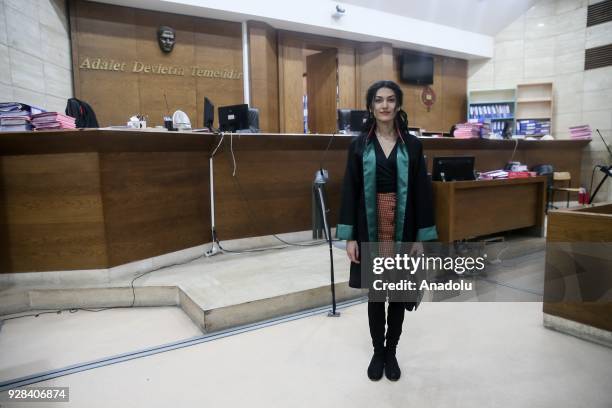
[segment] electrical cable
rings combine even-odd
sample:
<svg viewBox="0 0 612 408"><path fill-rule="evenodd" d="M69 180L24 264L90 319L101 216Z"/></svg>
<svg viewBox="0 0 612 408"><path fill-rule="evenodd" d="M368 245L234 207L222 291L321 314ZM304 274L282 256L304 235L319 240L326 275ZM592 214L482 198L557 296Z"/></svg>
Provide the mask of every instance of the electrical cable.
<svg viewBox="0 0 612 408"><path fill-rule="evenodd" d="M233 146L232 135L230 135L230 153L232 160L232 180L238 191L241 200L245 206L245 209L247 213L249 222L253 233L257 234L260 229L255 221L257 218L252 211L250 203L245 194L239 179L236 173L237 168L235 154L233 150ZM235 254L257 252L261 252L269 250L275 250L284 249L290 246L306 247L322 245L328 242L324 240L301 244L302 243L291 243L282 239L275 234L270 234L276 239L286 245L282 247L273 247L257 248L245 250L230 250L222 248L221 240L217 239L216 243L222 251ZM328 148L331 144L331 138L328 144Z"/></svg>
<svg viewBox="0 0 612 408"><path fill-rule="evenodd" d="M591 181L590 179L589 195L592 194L593 183L595 171L599 168L599 165L594 165L592 172Z"/></svg>
<svg viewBox="0 0 612 408"><path fill-rule="evenodd" d="M210 158L214 157L217 151L221 145L224 139L225 134L223 132L216 134L221 136L217 145L210 154Z"/></svg>
<svg viewBox="0 0 612 408"><path fill-rule="evenodd" d="M35 313L0 319L0 322L25 317L37 317L43 314L60 314L66 311L70 313L75 313L79 311L98 312L113 309L125 309L134 308L136 299L134 282L138 279L150 273L158 271L165 268L184 265L204 257L204 255L200 255L185 261L159 267L142 273L131 280L130 287L132 291L132 300L130 306L117 306L105 307L97 309L89 308L76 308L60 309Z"/></svg>
<svg viewBox="0 0 612 408"><path fill-rule="evenodd" d="M517 138L515 138L515 144L513 152L509 161L510 162L512 162L514 157L519 143L519 139Z"/></svg>
<svg viewBox="0 0 612 408"><path fill-rule="evenodd" d="M324 160L326 155L330 148L336 134L336 132L334 132L331 137L324 152L323 153L320 162L320 170L324 169L323 168Z"/></svg>
<svg viewBox="0 0 612 408"><path fill-rule="evenodd" d="M233 134L230 134L230 149L233 165L233 169L232 176L235 177L236 171L236 162L234 153L233 148Z"/></svg>

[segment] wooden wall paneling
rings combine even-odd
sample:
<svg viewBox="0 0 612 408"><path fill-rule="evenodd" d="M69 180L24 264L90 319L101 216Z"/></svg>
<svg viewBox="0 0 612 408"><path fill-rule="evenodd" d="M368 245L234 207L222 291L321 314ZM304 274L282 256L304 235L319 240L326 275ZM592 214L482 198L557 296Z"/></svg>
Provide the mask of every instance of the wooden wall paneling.
<svg viewBox="0 0 612 408"><path fill-rule="evenodd" d="M193 127L201 127L203 123L203 98L207 95L216 106L243 103L242 80L240 76L242 65L241 24L237 23L77 0L71 0L70 7L73 40L73 68L76 96L90 103L95 111L101 126L125 124L131 115L138 113L148 115L148 126L163 125L163 114L171 114L178 109L182 110L189 116ZM171 54L162 53L157 42L157 30L160 25L168 25L176 30L176 43ZM88 58L93 62L96 58L125 64L120 71L85 69L78 68ZM154 67L158 64L183 70L181 75L172 75L160 73L133 72L138 63ZM230 70L235 71L234 79L223 78L223 73ZM168 109L164 99L165 92L168 102Z"/></svg>
<svg viewBox="0 0 612 408"><path fill-rule="evenodd" d="M209 166L207 152L136 152L132 153L102 153L100 159L106 231L107 236L109 265L112 267L139 259L144 259L210 242Z"/></svg>
<svg viewBox="0 0 612 408"><path fill-rule="evenodd" d="M355 47L340 47L338 50L338 87L339 95L337 108L341 108L356 109L358 105L356 99L356 62Z"/></svg>
<svg viewBox="0 0 612 408"><path fill-rule="evenodd" d="M303 107L302 103L303 91L303 75L305 67L303 65L303 42L284 32L279 32L279 119L280 131L284 133L303 133Z"/></svg>
<svg viewBox="0 0 612 408"><path fill-rule="evenodd" d="M243 57L242 53L241 24L218 20L209 20L195 19L194 33L196 46L194 59L196 66L207 67L214 70L236 70L242 72ZM244 103L243 79L223 79L203 77L199 77L196 83L197 89L198 122L203 128L203 112L204 98L208 97L215 106L215 119L214 126L218 128L218 107L223 106L240 104Z"/></svg>
<svg viewBox="0 0 612 408"><path fill-rule="evenodd" d="M279 105L281 129L286 132L290 132L289 128L283 127L282 122L286 121L288 116L299 117L303 120L301 109L301 98L300 102L300 112L298 116L296 108L290 107L286 115L283 111L288 107L284 105L287 101L286 93L293 95L297 93L297 87L286 85L286 81L292 76L285 78L284 69L289 68L289 72L296 69L297 63L297 51L291 47L301 47L302 53L306 49L324 51L332 49L338 49L337 77L339 91L337 107L357 108L356 95L357 90L356 83L357 79L355 49L358 45L357 42L318 35L285 31L279 31ZM286 62L282 56L282 52L287 52L288 58ZM302 133L302 128L298 129L296 125L293 130ZM304 62L301 69L306 70ZM298 76L292 75L296 80ZM293 59L293 63L288 61Z"/></svg>
<svg viewBox="0 0 612 408"><path fill-rule="evenodd" d="M414 86L412 86L402 82L400 79L400 58L401 50L394 49L393 75L392 79L399 85L404 95L403 110L407 113L408 117L409 126L414 127L418 126L415 123L416 106L413 95L414 91Z"/></svg>
<svg viewBox="0 0 612 408"><path fill-rule="evenodd" d="M334 133L336 129L337 62L337 50L333 48L306 57L308 108L308 127L310 133Z"/></svg>
<svg viewBox="0 0 612 408"><path fill-rule="evenodd" d="M448 57L434 56L434 83L431 87L436 94L436 101L428 113L426 106L421 101L422 87L400 82L400 61L401 49L394 49L394 59L393 80L397 82L404 93L404 109L408 115L410 126L419 127L431 131L447 132L453 124L465 121L466 115L467 87L467 61Z"/></svg>
<svg viewBox="0 0 612 408"><path fill-rule="evenodd" d="M435 131L441 131L448 132L452 125L466 121L467 93L467 61L459 59L446 57L441 57L442 63L442 74L441 78L442 84L440 104L442 109L442 122L439 129L432 129Z"/></svg>
<svg viewBox="0 0 612 408"><path fill-rule="evenodd" d="M414 106L414 115L411 123L416 126L433 131L440 131L442 124L442 103L445 97L442 92L442 57L434 56L434 83L430 86L434 91L437 97L435 102L428 111L426 106L422 103L421 98L423 86L407 86L410 90L408 102Z"/></svg>
<svg viewBox="0 0 612 408"><path fill-rule="evenodd" d="M356 95L358 108L365 109L365 99L368 87L377 81L392 78L393 74L393 51L390 44L382 43L366 43L359 46L357 52L358 81L357 86L358 91Z"/></svg>
<svg viewBox="0 0 612 408"><path fill-rule="evenodd" d="M107 259L98 158L96 152L67 154L8 156L0 157L2 184L3 229L1 272L27 272L53 270L107 268Z"/></svg>
<svg viewBox="0 0 612 408"><path fill-rule="evenodd" d="M73 62L73 71L75 86L75 96L91 105L96 114L100 126L119 125L124 125L132 114L139 112L140 108L139 82L128 74L123 75L116 72L100 70L81 71L78 66L87 58L107 57L119 61L132 61L138 46L136 36L136 9L124 7L111 7L105 4L76 0L72 0L70 8L73 34L72 44ZM132 67L126 66L127 71Z"/></svg>
<svg viewBox="0 0 612 408"><path fill-rule="evenodd" d="M194 18L175 14L164 14L154 11L138 10L135 15L138 22L135 29L136 47L133 51L137 61L142 61L151 64L175 65L186 67L193 65L196 52L194 41ZM154 75L147 73L130 74L134 80L138 81L139 89L139 110L135 112L124 112L129 116L138 113L148 115L148 126L163 125L163 115L171 115L177 110L181 110L186 113L195 128L198 124L196 113L196 80L189 72L185 72L185 76L161 75ZM166 25L176 29L176 44L171 54L165 54L160 50L157 40L157 28L161 25ZM168 109L164 98L166 94Z"/></svg>
<svg viewBox="0 0 612 408"><path fill-rule="evenodd" d="M279 127L278 66L278 47L276 30L267 24L249 20L248 25L250 77L250 88L251 106L259 109L259 124L262 132L279 132Z"/></svg>

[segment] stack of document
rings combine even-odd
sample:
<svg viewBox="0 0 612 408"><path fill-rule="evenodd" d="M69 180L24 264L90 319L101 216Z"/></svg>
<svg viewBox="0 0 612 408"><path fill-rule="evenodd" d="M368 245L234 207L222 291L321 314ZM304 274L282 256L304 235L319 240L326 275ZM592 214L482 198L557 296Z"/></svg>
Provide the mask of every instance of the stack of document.
<svg viewBox="0 0 612 408"><path fill-rule="evenodd" d="M454 132L454 137L462 139L475 138L481 138L481 129L484 125L481 123L461 123L456 125L456 128Z"/></svg>
<svg viewBox="0 0 612 408"><path fill-rule="evenodd" d="M28 116L26 111L24 114L16 115L0 115L0 131L6 132L15 131L22 131L31 130L32 126L30 122L31 119L29 115Z"/></svg>
<svg viewBox="0 0 612 408"><path fill-rule="evenodd" d="M75 118L61 114L57 112L47 112L32 116L32 123L36 130L53 129L75 129Z"/></svg>
<svg viewBox="0 0 612 408"><path fill-rule="evenodd" d="M12 131L31 130L31 123L30 125L31 114L35 114L43 112L45 111L41 109L33 106L16 102L0 102L0 131Z"/></svg>
<svg viewBox="0 0 612 408"><path fill-rule="evenodd" d="M579 125L581 126L577 126L569 127L570 133L570 138L573 139L579 140L584 139L588 139L589 141L592 137L592 132L589 126L590 125Z"/></svg>
<svg viewBox="0 0 612 408"><path fill-rule="evenodd" d="M508 178L508 171L503 170L499 169L501 170L496 170L485 172L483 172L479 174L479 179L485 180L496 179L503 179Z"/></svg>

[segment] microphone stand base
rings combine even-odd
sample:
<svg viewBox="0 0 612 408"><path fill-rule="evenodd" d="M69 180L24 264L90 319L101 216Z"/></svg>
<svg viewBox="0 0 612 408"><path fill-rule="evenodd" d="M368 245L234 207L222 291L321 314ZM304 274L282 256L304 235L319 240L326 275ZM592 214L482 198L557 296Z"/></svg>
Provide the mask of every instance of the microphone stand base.
<svg viewBox="0 0 612 408"><path fill-rule="evenodd" d="M210 249L205 251L205 253L204 253L206 257L210 257L219 254L223 252L220 248L218 244L215 242L213 242L211 247Z"/></svg>

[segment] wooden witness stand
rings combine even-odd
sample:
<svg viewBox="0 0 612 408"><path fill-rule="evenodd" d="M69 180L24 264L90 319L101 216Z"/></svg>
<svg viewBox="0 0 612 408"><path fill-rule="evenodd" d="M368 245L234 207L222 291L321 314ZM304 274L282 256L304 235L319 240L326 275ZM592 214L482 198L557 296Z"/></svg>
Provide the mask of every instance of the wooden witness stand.
<svg viewBox="0 0 612 408"><path fill-rule="evenodd" d="M546 177L536 177L520 179L486 180L447 182L433 182L434 201L436 220L440 241L445 242L466 239L512 230L531 227L534 235L541 236L543 231L546 200Z"/></svg>
<svg viewBox="0 0 612 408"><path fill-rule="evenodd" d="M543 311L545 315L545 325L562 331L577 330L575 326L564 324L559 328L557 321L549 318L553 316L583 325L577 334L580 338L583 331L591 334L587 338L611 346L609 339L612 331L612 302L607 292L612 284L612 274L609 268L609 244L612 240L612 202L577 208L550 211L547 228L547 245ZM607 334L598 339L589 328L604 330Z"/></svg>

